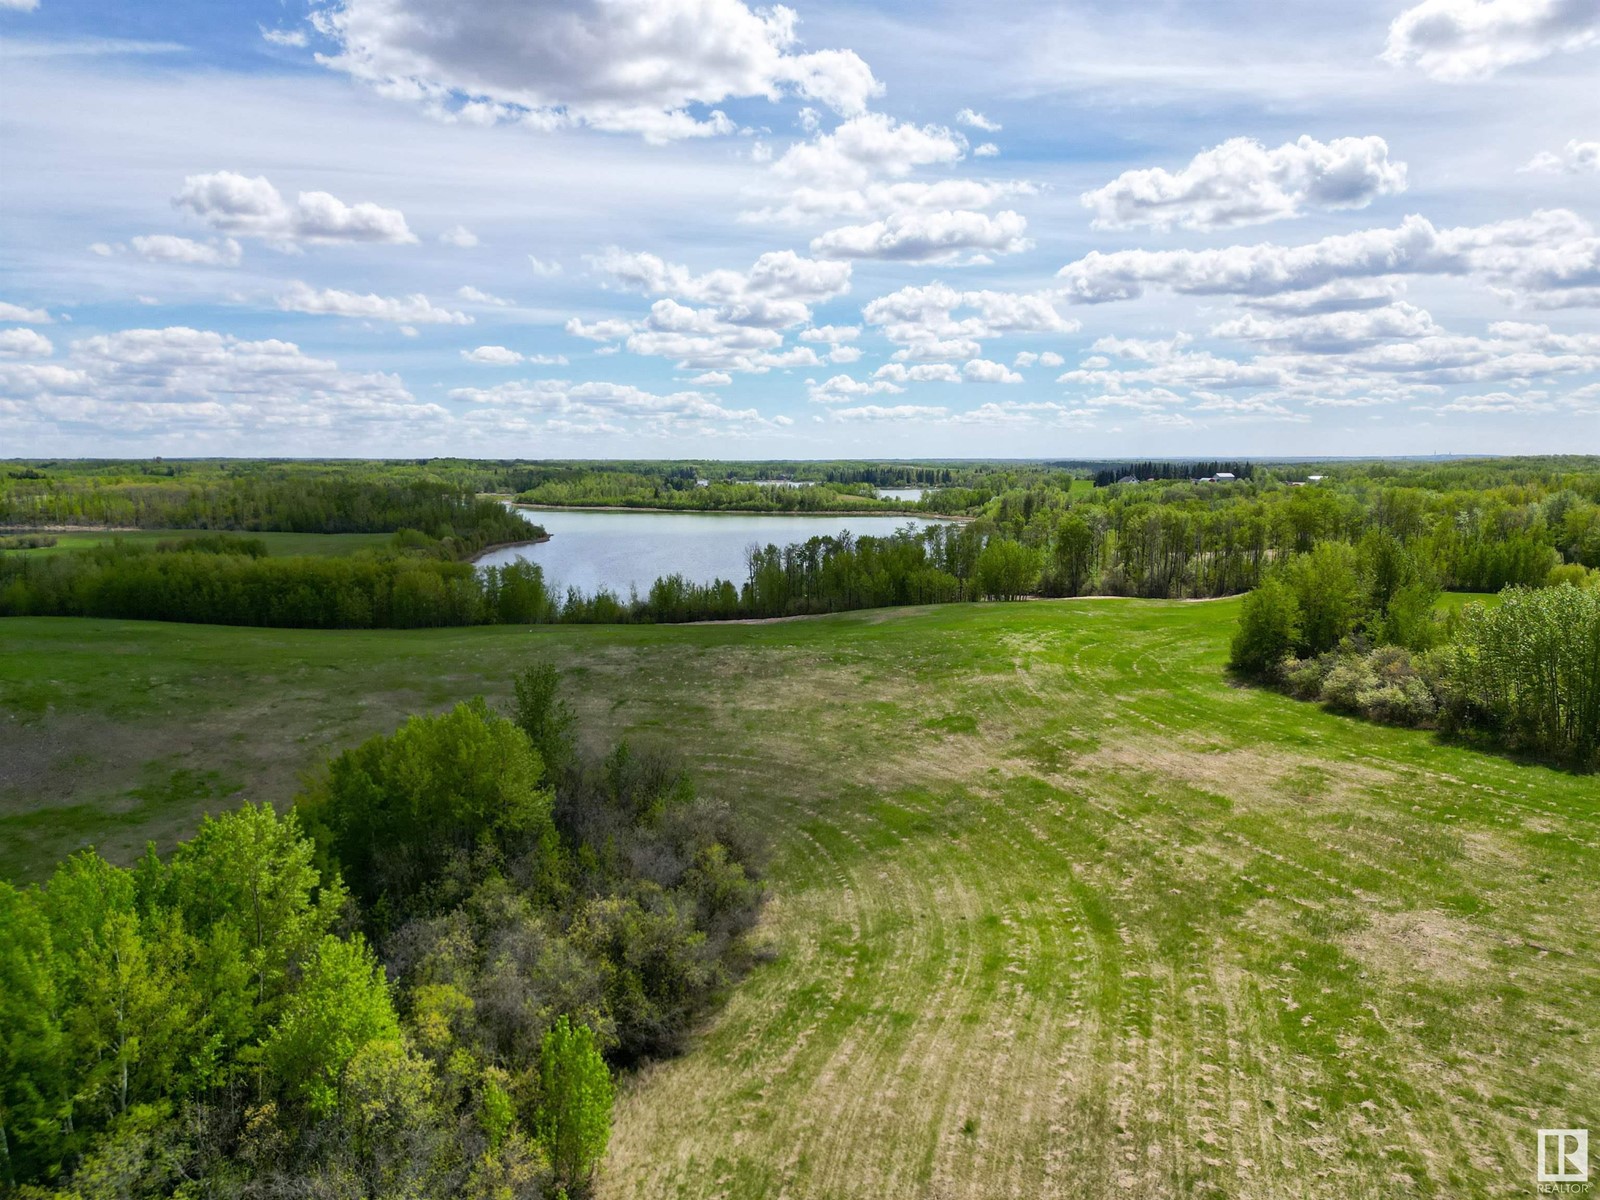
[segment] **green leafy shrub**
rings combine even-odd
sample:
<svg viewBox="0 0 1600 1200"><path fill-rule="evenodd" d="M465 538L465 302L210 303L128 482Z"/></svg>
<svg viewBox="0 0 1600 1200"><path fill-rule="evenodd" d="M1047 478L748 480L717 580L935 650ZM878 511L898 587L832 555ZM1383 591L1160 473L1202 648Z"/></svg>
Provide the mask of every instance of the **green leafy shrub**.
<svg viewBox="0 0 1600 1200"><path fill-rule="evenodd" d="M572 1192L586 1191L609 1142L614 1093L611 1078L591 1030L582 1024L573 1026L564 1015L558 1019L543 1039L540 1058L541 1097L538 1133L560 1182Z"/></svg>
<svg viewBox="0 0 1600 1200"><path fill-rule="evenodd" d="M1251 678L1268 679L1276 677L1300 640L1301 620L1299 603L1293 590L1281 581L1269 579L1245 597L1241 610L1240 619L1230 647L1230 666L1237 672Z"/></svg>

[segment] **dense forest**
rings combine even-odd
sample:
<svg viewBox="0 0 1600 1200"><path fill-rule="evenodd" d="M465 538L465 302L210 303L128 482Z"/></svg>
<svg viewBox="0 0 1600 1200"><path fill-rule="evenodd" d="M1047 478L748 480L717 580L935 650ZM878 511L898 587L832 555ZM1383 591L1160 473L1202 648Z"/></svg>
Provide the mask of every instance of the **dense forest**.
<svg viewBox="0 0 1600 1200"><path fill-rule="evenodd" d="M762 894L757 847L724 806L701 799L680 768L622 745L598 760L579 755L554 669L537 665L518 676L514 711L500 716L478 701L408 723L336 757L285 813L263 802L204 822L193 839L124 870L87 851L62 863L44 887L0 891L0 1191L35 1200L168 1197L474 1197L515 1200L584 1195L609 1138L614 1073L679 1050L689 1024L737 978Z"/></svg>

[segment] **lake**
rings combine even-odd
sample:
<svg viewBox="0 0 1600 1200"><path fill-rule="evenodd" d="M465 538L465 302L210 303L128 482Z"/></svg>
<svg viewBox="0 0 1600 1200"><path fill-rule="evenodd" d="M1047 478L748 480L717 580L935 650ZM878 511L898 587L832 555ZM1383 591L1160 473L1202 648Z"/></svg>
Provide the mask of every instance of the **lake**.
<svg viewBox="0 0 1600 1200"><path fill-rule="evenodd" d="M905 501L920 501L926 493L926 489L919 487L900 487L896 488L878 488L878 495L880 499L889 499Z"/></svg>
<svg viewBox="0 0 1600 1200"><path fill-rule="evenodd" d="M921 527L943 522L904 515L827 516L802 514L668 513L626 511L517 510L520 514L552 535L550 542L504 548L479 558L479 566L500 565L521 559L542 567L547 581L563 589L574 586L589 594L605 586L625 600L631 586L643 595L657 578L675 573L699 584L722 578L740 587L748 577L744 553L749 545L786 544L847 531L856 536L887 536L909 523Z"/></svg>

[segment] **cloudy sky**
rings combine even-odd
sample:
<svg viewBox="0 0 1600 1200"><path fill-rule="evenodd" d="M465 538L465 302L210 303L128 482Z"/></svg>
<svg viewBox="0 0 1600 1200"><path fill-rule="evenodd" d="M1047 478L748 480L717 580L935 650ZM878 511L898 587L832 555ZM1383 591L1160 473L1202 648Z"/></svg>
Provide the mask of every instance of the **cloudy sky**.
<svg viewBox="0 0 1600 1200"><path fill-rule="evenodd" d="M752 8L736 0L179 0L0 0L0 456L141 454L830 457L839 456L1066 456L1600 451L1600 0L1353 0L1330 6L1252 0L1175 4L893 1Z"/></svg>

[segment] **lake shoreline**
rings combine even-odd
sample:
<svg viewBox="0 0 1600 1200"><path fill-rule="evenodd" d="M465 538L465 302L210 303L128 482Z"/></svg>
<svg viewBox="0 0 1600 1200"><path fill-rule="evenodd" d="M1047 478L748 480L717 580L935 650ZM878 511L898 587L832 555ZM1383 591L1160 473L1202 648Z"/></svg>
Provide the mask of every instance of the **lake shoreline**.
<svg viewBox="0 0 1600 1200"><path fill-rule="evenodd" d="M470 558L463 560L475 565L484 557L495 552L520 546L537 545L549 542L553 535L547 532L538 537L499 543L486 546L475 552Z"/></svg>
<svg viewBox="0 0 1600 1200"><path fill-rule="evenodd" d="M0 535L15 535L33 533L90 533L113 532L147 532L180 534L190 532L209 532L207 531L155 529L147 530L141 527L106 525L76 525L52 524L50 525L0 525Z"/></svg>

